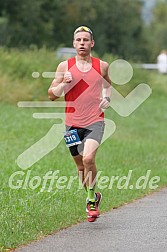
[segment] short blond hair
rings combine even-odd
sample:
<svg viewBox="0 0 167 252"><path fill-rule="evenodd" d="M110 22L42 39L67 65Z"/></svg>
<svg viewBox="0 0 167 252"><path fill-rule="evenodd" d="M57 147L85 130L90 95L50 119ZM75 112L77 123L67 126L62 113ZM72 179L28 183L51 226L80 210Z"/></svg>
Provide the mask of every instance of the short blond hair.
<svg viewBox="0 0 167 252"><path fill-rule="evenodd" d="M87 32L91 35L91 40L93 40L93 33L91 29L86 26L81 26L77 28L76 28L74 32L74 36L79 32L84 32L82 31Z"/></svg>

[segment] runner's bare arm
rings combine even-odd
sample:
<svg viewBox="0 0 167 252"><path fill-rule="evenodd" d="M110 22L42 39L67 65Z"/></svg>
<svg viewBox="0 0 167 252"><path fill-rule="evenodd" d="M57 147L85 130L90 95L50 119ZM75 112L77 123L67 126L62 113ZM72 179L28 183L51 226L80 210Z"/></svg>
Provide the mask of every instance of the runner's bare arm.
<svg viewBox="0 0 167 252"><path fill-rule="evenodd" d="M67 71L68 69L68 65L67 61L62 61L58 66L55 75L55 77L50 86L48 90L49 99L52 100L54 100L58 98L62 95L63 92L65 87L71 82L72 78L71 73Z"/></svg>
<svg viewBox="0 0 167 252"><path fill-rule="evenodd" d="M107 62L101 61L101 70L103 78L103 83L102 96L103 98L100 104L100 107L104 109L105 109L109 107L110 100L108 98L108 100L104 97L109 97L110 99L111 95L111 81L108 74L108 70L109 66Z"/></svg>

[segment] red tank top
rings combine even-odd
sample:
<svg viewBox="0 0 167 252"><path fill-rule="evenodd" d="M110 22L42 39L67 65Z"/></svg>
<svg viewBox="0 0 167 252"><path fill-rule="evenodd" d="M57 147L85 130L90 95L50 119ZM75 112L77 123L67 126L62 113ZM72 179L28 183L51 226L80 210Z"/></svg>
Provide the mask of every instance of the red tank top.
<svg viewBox="0 0 167 252"><path fill-rule="evenodd" d="M65 94L66 108L66 115L65 124L69 126L80 127L85 127L90 125L96 122L104 120L104 114L100 108L99 109L101 91L102 89L102 77L100 67L100 59L92 57L92 66L90 70L86 72L82 72L77 68L76 63L76 58L70 58L68 61L68 71L70 71L72 75L72 81L64 90Z"/></svg>

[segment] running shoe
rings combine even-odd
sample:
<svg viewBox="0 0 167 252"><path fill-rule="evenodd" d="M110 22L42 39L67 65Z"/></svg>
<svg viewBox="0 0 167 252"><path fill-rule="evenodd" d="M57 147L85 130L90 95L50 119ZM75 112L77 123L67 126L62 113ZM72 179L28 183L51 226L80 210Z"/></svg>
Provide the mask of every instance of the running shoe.
<svg viewBox="0 0 167 252"><path fill-rule="evenodd" d="M86 209L88 221L91 222L95 221L96 219L99 215L99 211L97 207L97 205L95 201L88 201L87 204Z"/></svg>
<svg viewBox="0 0 167 252"><path fill-rule="evenodd" d="M89 201L88 199L86 200L87 204L86 208L87 216L89 222L93 222L97 219L95 218L98 218L100 214L100 212L98 208L99 205L101 201L102 197L101 193L97 192L96 194L95 192L95 201Z"/></svg>
<svg viewBox="0 0 167 252"><path fill-rule="evenodd" d="M97 207L100 205L102 198L102 194L98 192L96 192L95 195L95 200Z"/></svg>

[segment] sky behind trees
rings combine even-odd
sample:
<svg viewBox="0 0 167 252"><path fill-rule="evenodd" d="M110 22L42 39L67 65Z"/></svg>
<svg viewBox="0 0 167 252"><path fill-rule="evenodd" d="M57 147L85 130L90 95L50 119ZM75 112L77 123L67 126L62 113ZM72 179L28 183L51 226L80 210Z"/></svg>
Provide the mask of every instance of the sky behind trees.
<svg viewBox="0 0 167 252"><path fill-rule="evenodd" d="M142 13L142 17L145 23L146 24L148 24L149 25L151 21L153 12L153 8L154 8L156 4L156 0L143 0L144 4L143 5Z"/></svg>

